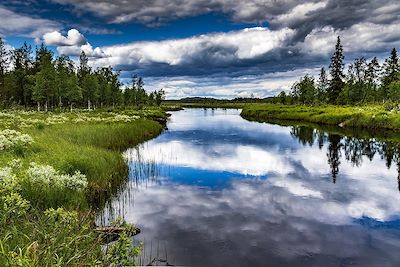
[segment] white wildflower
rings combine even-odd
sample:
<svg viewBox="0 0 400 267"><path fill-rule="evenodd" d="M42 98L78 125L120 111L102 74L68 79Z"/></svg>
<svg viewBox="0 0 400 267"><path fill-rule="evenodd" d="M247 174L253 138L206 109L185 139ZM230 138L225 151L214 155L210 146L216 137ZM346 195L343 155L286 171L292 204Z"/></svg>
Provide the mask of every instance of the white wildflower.
<svg viewBox="0 0 400 267"><path fill-rule="evenodd" d="M5 129L5 130L0 131L0 150L3 150L11 148L15 146L23 145L24 146L32 143L33 141L32 137L27 134L23 134L17 131L9 129Z"/></svg>
<svg viewBox="0 0 400 267"><path fill-rule="evenodd" d="M27 175L30 180L31 181L35 183L40 183L48 185L52 184L56 185L57 183L56 177L58 176L58 172L51 166L47 165L39 165L35 163L31 163L29 168L27 171Z"/></svg>
<svg viewBox="0 0 400 267"><path fill-rule="evenodd" d="M15 159L11 160L8 164L8 167L13 168L11 169L17 170L21 168L22 167L22 163L21 159Z"/></svg>
<svg viewBox="0 0 400 267"><path fill-rule="evenodd" d="M42 184L50 186L54 186L60 188L66 188L77 191L84 189L87 185L87 181L86 176L78 171L73 175L61 174L57 171L51 166L47 165L39 165L35 163L31 163L31 165L27 172L28 179L34 183Z"/></svg>
<svg viewBox="0 0 400 267"><path fill-rule="evenodd" d="M12 168L10 167L2 167L4 168L0 168L0 191L6 190L7 191L15 191L17 188L18 190L18 183L16 177L16 176L13 172Z"/></svg>

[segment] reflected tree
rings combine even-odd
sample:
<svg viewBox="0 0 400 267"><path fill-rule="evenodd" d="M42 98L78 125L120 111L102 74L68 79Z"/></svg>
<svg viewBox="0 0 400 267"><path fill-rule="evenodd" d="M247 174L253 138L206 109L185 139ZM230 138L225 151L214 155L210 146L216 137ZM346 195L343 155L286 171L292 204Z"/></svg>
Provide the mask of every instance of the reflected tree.
<svg viewBox="0 0 400 267"><path fill-rule="evenodd" d="M301 126L293 126L290 133L293 137L297 138L299 142L303 145L307 145L312 146L314 142L315 136L314 129L309 127Z"/></svg>
<svg viewBox="0 0 400 267"><path fill-rule="evenodd" d="M397 168L398 176L397 176L399 192L400 190L400 144L396 142L384 141L380 141L374 138L363 138L348 136L343 136L336 134L330 134L318 129L314 129L310 127L302 126L293 126L290 133L294 138L298 139L299 143L305 146L307 145L311 146L315 143L321 150L326 142L328 145L327 158L331 170L331 174L333 183L336 183L339 172L339 168L343 151L345 159L353 165L359 167L362 165L364 156L371 161L372 161L375 155L379 155L381 159L385 161L385 165L389 169L395 164Z"/></svg>
<svg viewBox="0 0 400 267"><path fill-rule="evenodd" d="M329 143L327 157L328 155L328 162L331 168L332 180L334 184L336 183L338 172L339 174L339 169L341 153L341 148L342 146L341 141L342 137L338 135L330 134L328 136L328 141Z"/></svg>

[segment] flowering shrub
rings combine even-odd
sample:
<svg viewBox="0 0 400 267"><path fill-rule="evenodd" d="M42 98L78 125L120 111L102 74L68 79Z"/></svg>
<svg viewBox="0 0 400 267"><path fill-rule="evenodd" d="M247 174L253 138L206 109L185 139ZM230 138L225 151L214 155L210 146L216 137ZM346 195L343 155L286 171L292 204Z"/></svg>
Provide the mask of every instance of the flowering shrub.
<svg viewBox="0 0 400 267"><path fill-rule="evenodd" d="M21 159L15 159L11 160L8 164L8 167L12 168L14 170L18 170L22 167L22 163Z"/></svg>
<svg viewBox="0 0 400 267"><path fill-rule="evenodd" d="M134 115L129 115L112 113L106 115L112 115L110 116L105 117L95 116L78 116L76 119L72 120L76 123L85 122L103 122L107 123L120 122L131 122L136 120L140 118L140 116Z"/></svg>
<svg viewBox="0 0 400 267"><path fill-rule="evenodd" d="M9 129L5 129L5 130L0 131L0 150L3 150L11 148L17 146L24 146L32 143L33 139L27 134L23 134L17 131Z"/></svg>
<svg viewBox="0 0 400 267"><path fill-rule="evenodd" d="M16 177L11 167L3 167L5 168L0 168L0 192L2 193L7 192L11 192L15 191L20 188L19 187Z"/></svg>
<svg viewBox="0 0 400 267"><path fill-rule="evenodd" d="M39 165L35 163L32 163L27 171L27 175L30 181L34 183L45 184L43 185L54 186L61 188L64 187L73 190L78 191L84 189L87 185L87 181L86 176L78 171L73 174L74 175L61 174L57 171L51 166L47 165Z"/></svg>

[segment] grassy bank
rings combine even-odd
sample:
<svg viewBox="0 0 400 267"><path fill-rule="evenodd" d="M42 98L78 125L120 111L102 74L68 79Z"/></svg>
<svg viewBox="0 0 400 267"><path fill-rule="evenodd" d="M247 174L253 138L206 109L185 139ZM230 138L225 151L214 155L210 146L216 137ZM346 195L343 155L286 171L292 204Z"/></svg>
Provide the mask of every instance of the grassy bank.
<svg viewBox="0 0 400 267"><path fill-rule="evenodd" d="M263 104L253 104L243 108L241 115L244 119L266 122L273 120L285 120L300 121L328 125L332 125L349 128L383 129L400 130L400 113L393 108L389 108L382 105L375 105L348 107L349 106L327 106L311 107L296 105L285 105Z"/></svg>
<svg viewBox="0 0 400 267"><path fill-rule="evenodd" d="M93 229L93 211L102 206L108 198L120 188L127 179L127 165L121 154L123 150L156 136L162 131L162 125L151 119L164 120L166 115L159 110L125 111L108 111L62 113L44 113L17 111L0 112L0 266L87 266L109 264L118 261L128 265L138 251L136 247L129 247L129 239L122 239L122 244L110 254L104 254L101 250L101 241Z"/></svg>

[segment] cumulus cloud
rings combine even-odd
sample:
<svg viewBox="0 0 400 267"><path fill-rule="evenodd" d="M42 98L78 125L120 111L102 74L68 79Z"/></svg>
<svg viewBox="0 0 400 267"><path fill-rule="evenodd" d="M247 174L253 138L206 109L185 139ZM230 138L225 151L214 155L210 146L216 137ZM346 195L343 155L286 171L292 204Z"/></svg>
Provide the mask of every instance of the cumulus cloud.
<svg viewBox="0 0 400 267"><path fill-rule="evenodd" d="M344 46L345 53L355 53L360 52L364 53L371 52L389 51L390 47L396 47L400 45L400 20L399 20L390 25L384 25L367 22L359 23L342 30L328 26L313 29L305 38L304 42L297 43L297 46L301 49L303 53L321 55L326 55L332 52L334 48L333 44L335 43L337 36L341 36L343 46Z"/></svg>
<svg viewBox="0 0 400 267"><path fill-rule="evenodd" d="M90 43L86 43L86 44L79 46L80 45L66 46L61 46L57 47L57 49L58 53L62 55L73 56L79 56L83 50L88 57L95 58L101 58L106 56L106 55L103 50L99 47L93 48L91 44Z"/></svg>
<svg viewBox="0 0 400 267"><path fill-rule="evenodd" d="M77 46L84 45L88 42L85 38L78 30L74 29L70 29L67 34L67 36L63 36L59 31L55 31L44 34L43 39L45 43L45 44L49 45L62 46Z"/></svg>
<svg viewBox="0 0 400 267"><path fill-rule="evenodd" d="M57 46L57 50L60 55L64 55L76 57L80 55L83 50L88 57L94 58L98 58L105 57L106 55L103 50L99 47L94 48L78 30L74 29L70 29L64 37L59 31L55 31L49 32L44 34L42 38L45 44Z"/></svg>
<svg viewBox="0 0 400 267"><path fill-rule="evenodd" d="M0 34L5 35L11 35L27 37L36 38L41 38L44 33L60 29L61 25L57 22L45 19L39 18L34 18L29 16L18 14L12 11L5 8L0 5L0 16L1 20L0 27Z"/></svg>
<svg viewBox="0 0 400 267"><path fill-rule="evenodd" d="M286 28L278 31L272 31L266 28L259 27L257 28L251 28L233 32L209 34L180 39L151 42L137 42L128 44L103 47L103 50L111 56L98 63L105 63L109 62L113 65L158 63L172 65L178 65L191 63L195 63L199 61L209 64L218 64L255 58L283 45L293 34L294 31Z"/></svg>

